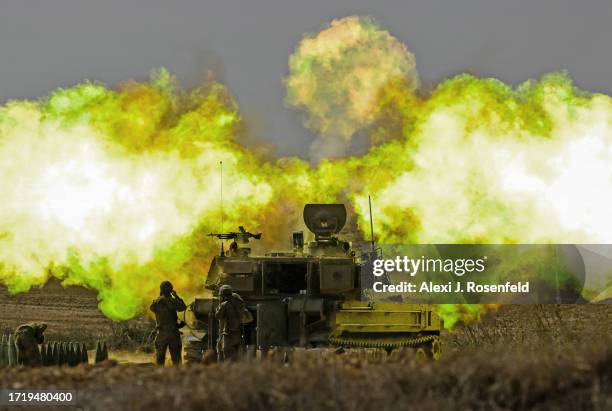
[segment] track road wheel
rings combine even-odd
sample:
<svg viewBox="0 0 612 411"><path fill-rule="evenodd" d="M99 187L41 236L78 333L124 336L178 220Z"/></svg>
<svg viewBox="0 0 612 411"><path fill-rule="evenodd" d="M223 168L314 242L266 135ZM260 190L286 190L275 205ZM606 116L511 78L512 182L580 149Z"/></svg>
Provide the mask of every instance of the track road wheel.
<svg viewBox="0 0 612 411"><path fill-rule="evenodd" d="M441 358L442 352L442 345L439 336L436 336L429 344L429 357L435 360L439 360Z"/></svg>
<svg viewBox="0 0 612 411"><path fill-rule="evenodd" d="M427 354L425 348L421 347L418 347L415 351L416 358L419 360L424 360L427 358Z"/></svg>

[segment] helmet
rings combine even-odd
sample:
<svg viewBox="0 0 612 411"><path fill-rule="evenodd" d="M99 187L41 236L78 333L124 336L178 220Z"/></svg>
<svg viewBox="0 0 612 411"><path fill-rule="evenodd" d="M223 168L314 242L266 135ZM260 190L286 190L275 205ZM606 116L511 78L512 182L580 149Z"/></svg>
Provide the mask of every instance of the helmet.
<svg viewBox="0 0 612 411"><path fill-rule="evenodd" d="M231 286L227 285L222 285L219 289L219 295L222 297L231 297L233 293Z"/></svg>
<svg viewBox="0 0 612 411"><path fill-rule="evenodd" d="M173 290L173 286L168 280L164 281L160 284L160 294L168 294Z"/></svg>

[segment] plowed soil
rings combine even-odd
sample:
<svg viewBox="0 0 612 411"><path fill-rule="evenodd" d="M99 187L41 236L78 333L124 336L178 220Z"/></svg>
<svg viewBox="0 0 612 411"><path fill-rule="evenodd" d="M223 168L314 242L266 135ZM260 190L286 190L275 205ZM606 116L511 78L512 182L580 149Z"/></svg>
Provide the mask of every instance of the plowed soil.
<svg viewBox="0 0 612 411"><path fill-rule="evenodd" d="M97 297L94 291L75 286L63 287L57 280L51 280L43 287L33 289L26 293L11 295L4 286L0 286L0 331L8 332L20 324L33 321L40 322L46 322L49 326L46 334L47 340L75 340L91 342L100 339L104 340L112 337L118 333L119 324L112 322L99 311ZM145 326L151 321L147 318L141 317L131 322Z"/></svg>

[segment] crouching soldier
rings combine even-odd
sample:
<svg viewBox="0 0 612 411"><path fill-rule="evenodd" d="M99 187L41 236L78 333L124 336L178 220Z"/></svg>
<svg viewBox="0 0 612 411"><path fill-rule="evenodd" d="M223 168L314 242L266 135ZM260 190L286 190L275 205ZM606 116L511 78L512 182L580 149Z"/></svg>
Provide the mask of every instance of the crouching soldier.
<svg viewBox="0 0 612 411"><path fill-rule="evenodd" d="M250 313L246 308L242 299L238 294L234 293L229 285L222 285L219 289L220 303L215 312L215 317L219 322L219 330L220 336L217 345L217 356L219 361L230 361L238 359L239 354L243 348L242 325L251 322L253 319Z"/></svg>
<svg viewBox="0 0 612 411"><path fill-rule="evenodd" d="M159 365L165 365L166 351L169 350L173 365L177 365L181 363L181 356L182 346L180 329L186 324L183 320L179 322L177 312L181 312L186 310L186 306L184 302L173 289L173 285L168 281L163 281L160 285L160 297L153 301L150 308L155 315L157 327L157 335L155 340L156 354L156 363Z"/></svg>
<svg viewBox="0 0 612 411"><path fill-rule="evenodd" d="M37 367L42 365L41 353L38 346L44 342L44 332L48 326L44 323L27 323L19 326L15 333L15 341L17 349L17 360L19 364L26 366Z"/></svg>

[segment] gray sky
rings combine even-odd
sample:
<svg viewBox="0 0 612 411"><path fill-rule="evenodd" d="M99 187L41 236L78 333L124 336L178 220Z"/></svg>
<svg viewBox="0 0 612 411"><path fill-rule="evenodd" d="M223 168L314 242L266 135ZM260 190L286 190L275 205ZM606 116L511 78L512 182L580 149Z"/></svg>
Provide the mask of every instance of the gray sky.
<svg viewBox="0 0 612 411"><path fill-rule="evenodd" d="M248 121L255 141L276 143L280 155L297 154L305 157L313 137L302 125L302 113L284 107L282 79L287 73L288 57L305 32L315 32L332 18L354 14L371 16L400 40L414 53L421 78L425 85L432 85L448 76L466 71L483 76L493 76L514 84L550 71L568 70L578 86L588 90L611 93L612 41L612 1L605 0L237 0L0 0L0 103L16 98L42 97L55 88L73 85L85 79L98 80L111 86L127 78L146 79L151 68L165 66L175 73L184 86L195 85L209 68L230 87Z"/></svg>

